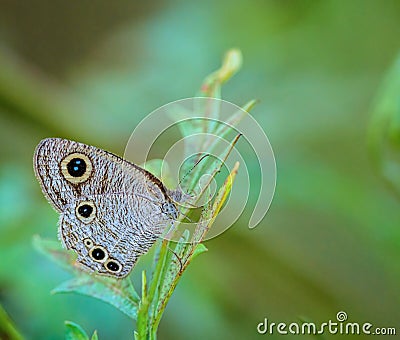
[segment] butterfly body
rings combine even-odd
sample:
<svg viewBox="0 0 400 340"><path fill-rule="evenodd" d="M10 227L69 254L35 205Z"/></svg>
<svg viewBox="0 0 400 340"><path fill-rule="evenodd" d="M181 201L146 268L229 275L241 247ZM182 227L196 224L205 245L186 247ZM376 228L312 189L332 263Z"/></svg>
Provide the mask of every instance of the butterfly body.
<svg viewBox="0 0 400 340"><path fill-rule="evenodd" d="M77 261L91 271L120 278L128 275L140 256L146 253L163 231L179 214L173 199L175 193L166 189L160 180L147 171L112 154L97 148L80 143L58 138L49 138L40 142L35 151L34 162L35 173L48 200L60 214L59 225L59 237L66 248L74 250L78 254Z"/></svg>

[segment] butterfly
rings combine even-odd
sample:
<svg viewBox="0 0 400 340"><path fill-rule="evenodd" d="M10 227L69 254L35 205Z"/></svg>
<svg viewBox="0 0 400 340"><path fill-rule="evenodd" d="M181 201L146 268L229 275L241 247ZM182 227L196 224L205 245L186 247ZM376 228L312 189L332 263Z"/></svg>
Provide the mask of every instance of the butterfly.
<svg viewBox="0 0 400 340"><path fill-rule="evenodd" d="M177 204L182 198L182 192L178 190L168 190L159 179L146 170L113 154L95 147L69 140L57 138L49 138L41 141L36 148L34 155L34 171L45 197L60 215L58 225L59 238L66 249L72 249L77 255L77 262L89 271L118 278L122 278L128 275L141 255L145 254L166 229L179 215Z"/></svg>

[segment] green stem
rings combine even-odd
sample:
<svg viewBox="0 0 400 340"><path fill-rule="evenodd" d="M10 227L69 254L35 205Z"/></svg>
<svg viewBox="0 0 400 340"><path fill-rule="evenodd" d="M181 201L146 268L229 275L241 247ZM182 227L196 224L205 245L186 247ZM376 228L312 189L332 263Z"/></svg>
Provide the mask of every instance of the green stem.
<svg viewBox="0 0 400 340"><path fill-rule="evenodd" d="M148 330L147 323L149 305L149 301L147 293L147 282L146 273L144 270L142 273L142 294L141 301L140 301L138 314L137 321L137 332L135 335L136 340L145 340L148 338L147 335L147 328Z"/></svg>
<svg viewBox="0 0 400 340"><path fill-rule="evenodd" d="M23 339L22 335L20 334L14 326L11 320L1 305L0 306L0 339L21 340Z"/></svg>

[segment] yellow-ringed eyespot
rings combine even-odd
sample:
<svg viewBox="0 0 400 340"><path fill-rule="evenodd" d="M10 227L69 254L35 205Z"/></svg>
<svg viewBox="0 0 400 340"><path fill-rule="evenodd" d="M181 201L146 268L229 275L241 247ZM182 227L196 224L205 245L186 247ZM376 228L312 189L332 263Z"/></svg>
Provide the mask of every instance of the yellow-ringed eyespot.
<svg viewBox="0 0 400 340"><path fill-rule="evenodd" d="M93 247L93 245L94 245L92 240L88 238L87 238L83 240L84 245L88 248L89 248L89 249Z"/></svg>
<svg viewBox="0 0 400 340"><path fill-rule="evenodd" d="M122 266L117 260L113 259L108 259L110 260L106 261L104 265L107 270L111 273L115 273L114 274L118 273L122 270Z"/></svg>
<svg viewBox="0 0 400 340"><path fill-rule="evenodd" d="M104 247L100 246L95 246L89 250L89 255L94 261L102 263L106 261L108 258L108 253L106 249Z"/></svg>
<svg viewBox="0 0 400 340"><path fill-rule="evenodd" d="M92 222L96 216L96 207L93 201L82 201L77 204L77 205L75 209L75 214L78 219L82 222L86 224Z"/></svg>
<svg viewBox="0 0 400 340"><path fill-rule="evenodd" d="M73 184L79 184L84 182L88 180L93 170L93 166L91 161L88 156L82 153L72 153L64 158L61 162L61 170L62 174L65 179Z"/></svg>

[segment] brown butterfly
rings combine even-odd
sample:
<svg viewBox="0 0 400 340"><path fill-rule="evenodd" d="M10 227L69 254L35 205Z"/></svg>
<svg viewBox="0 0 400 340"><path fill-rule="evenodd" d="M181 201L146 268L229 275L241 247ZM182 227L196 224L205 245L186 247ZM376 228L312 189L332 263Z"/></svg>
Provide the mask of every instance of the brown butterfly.
<svg viewBox="0 0 400 340"><path fill-rule="evenodd" d="M115 155L97 148L73 141L55 138L41 140L35 151L34 158L34 169L44 194L54 208L60 213L59 226L59 237L65 248L74 250L77 254L77 261L92 272L122 278L129 274L139 257L147 252L161 234L178 216L177 202L181 200L182 194L181 190L169 191L159 179L146 170Z"/></svg>

